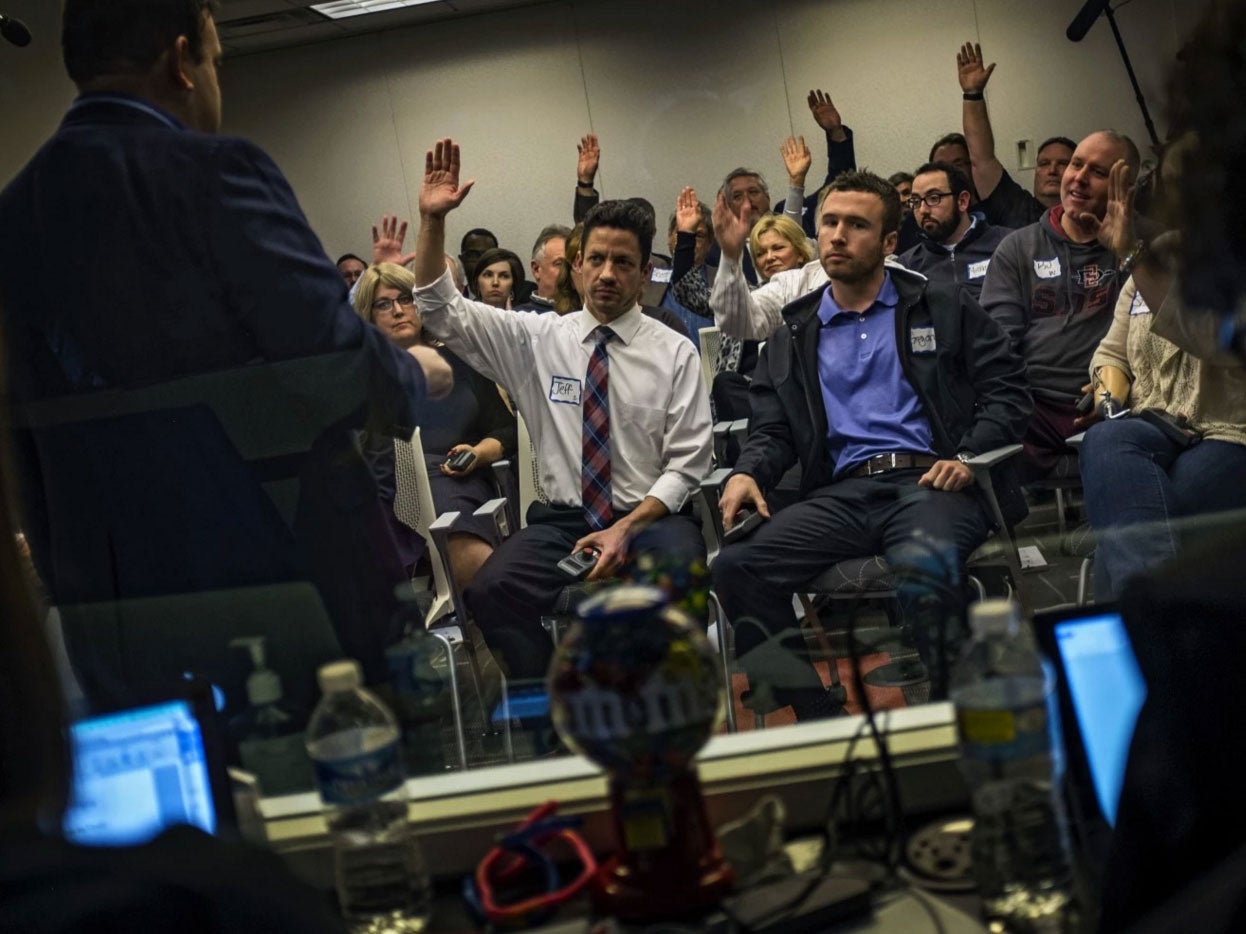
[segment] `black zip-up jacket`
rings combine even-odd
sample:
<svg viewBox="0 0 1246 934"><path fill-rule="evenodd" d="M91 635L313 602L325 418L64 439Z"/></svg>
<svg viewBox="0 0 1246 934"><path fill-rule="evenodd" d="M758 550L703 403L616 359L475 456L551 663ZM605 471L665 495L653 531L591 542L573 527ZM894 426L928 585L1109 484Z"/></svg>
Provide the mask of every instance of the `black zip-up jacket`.
<svg viewBox="0 0 1246 934"><path fill-rule="evenodd" d="M915 390L931 426L935 453L948 459L963 451L975 455L1020 440L1033 408L1022 363L1002 330L965 291L930 290L924 277L893 266L887 267L897 290L896 335L902 370ZM798 458L802 469L800 497L832 481L834 465L827 450L827 421L818 374L819 319L817 313L824 290L820 289L784 307L783 322L763 347L750 390L750 434L733 472L751 475L763 491L771 489ZM1010 522L1025 513L1010 470L996 475L1003 512ZM914 330L933 328L934 347L930 349L929 332Z"/></svg>
<svg viewBox="0 0 1246 934"><path fill-rule="evenodd" d="M917 245L897 258L901 266L923 274L934 286L953 290L962 286L977 300L980 295L990 261L996 248L1012 230L988 224L980 215L973 215L973 222L959 242L950 247L933 241L923 233Z"/></svg>

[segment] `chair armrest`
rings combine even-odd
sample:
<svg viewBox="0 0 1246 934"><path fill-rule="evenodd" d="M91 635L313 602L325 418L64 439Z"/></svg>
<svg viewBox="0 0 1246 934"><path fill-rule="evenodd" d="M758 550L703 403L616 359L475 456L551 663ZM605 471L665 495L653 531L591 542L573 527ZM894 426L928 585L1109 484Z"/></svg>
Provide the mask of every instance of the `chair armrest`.
<svg viewBox="0 0 1246 934"><path fill-rule="evenodd" d="M749 422L748 418L743 418L730 422L730 433L736 440L738 445L742 448L748 434Z"/></svg>
<svg viewBox="0 0 1246 934"><path fill-rule="evenodd" d="M434 553L429 556L431 560L440 562L442 575L449 594L452 613L460 621L465 619L465 606L461 593L455 584L453 570L450 564L448 549L448 538L461 515L456 511L441 514L429 527L429 536L432 540Z"/></svg>
<svg viewBox="0 0 1246 934"><path fill-rule="evenodd" d="M712 431L714 464L722 464L726 461L727 445L731 423L726 421L720 421L713 424Z"/></svg>
<svg viewBox="0 0 1246 934"><path fill-rule="evenodd" d="M506 513L508 528L512 530L519 527L519 507L517 477L517 469L514 462L510 459L503 459L493 463L491 467L494 486L498 496L506 501Z"/></svg>
<svg viewBox="0 0 1246 934"><path fill-rule="evenodd" d="M1067 438L1066 442L1069 446L1079 450L1084 440L1087 431L1082 431Z"/></svg>
<svg viewBox="0 0 1246 934"><path fill-rule="evenodd" d="M474 511L473 516L491 519L502 539L508 538L511 533L511 529L507 512L508 502L505 497L499 497L486 502Z"/></svg>
<svg viewBox="0 0 1246 934"><path fill-rule="evenodd" d="M719 495L722 484L732 472L730 468L720 468L715 470L702 480L700 486L694 494L697 505L707 552L707 564L711 562L721 548L724 535L721 511L719 507Z"/></svg>
<svg viewBox="0 0 1246 934"><path fill-rule="evenodd" d="M1005 460L1021 452L1024 447L1020 444L1013 444L996 448L970 458L966 463L976 474L979 469L990 469Z"/></svg>

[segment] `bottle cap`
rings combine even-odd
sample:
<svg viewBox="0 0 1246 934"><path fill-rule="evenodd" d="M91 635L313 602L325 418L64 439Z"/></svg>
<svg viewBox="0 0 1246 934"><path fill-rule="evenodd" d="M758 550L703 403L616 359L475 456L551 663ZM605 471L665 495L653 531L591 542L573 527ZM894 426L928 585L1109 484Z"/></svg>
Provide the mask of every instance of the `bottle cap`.
<svg viewBox="0 0 1246 934"><path fill-rule="evenodd" d="M969 619L970 627L974 636L979 638L990 635L1002 635L1016 633L1019 621L1019 608L1014 601L1002 598L994 598L976 602L970 606Z"/></svg>
<svg viewBox="0 0 1246 934"><path fill-rule="evenodd" d="M354 690L361 685L361 674L358 662L352 659L344 659L325 664L318 671L318 683L323 693L327 694L340 691Z"/></svg>

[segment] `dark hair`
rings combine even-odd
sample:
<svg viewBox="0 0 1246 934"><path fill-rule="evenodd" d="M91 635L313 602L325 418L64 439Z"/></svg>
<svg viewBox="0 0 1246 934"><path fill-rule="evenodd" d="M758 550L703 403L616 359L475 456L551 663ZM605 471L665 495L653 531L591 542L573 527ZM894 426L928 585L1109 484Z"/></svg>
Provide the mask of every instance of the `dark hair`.
<svg viewBox="0 0 1246 934"><path fill-rule="evenodd" d="M336 260L334 264L336 266L340 266L344 261L353 259L363 264L366 269L369 264L360 257L352 253L345 253Z"/></svg>
<svg viewBox="0 0 1246 934"><path fill-rule="evenodd" d="M517 289L518 285L525 280L525 271L522 261L518 255L506 249L495 248L484 251L474 266L471 277L471 285L474 292L478 291L476 287L478 277L488 266L504 261L510 266L513 278L512 289Z"/></svg>
<svg viewBox="0 0 1246 934"><path fill-rule="evenodd" d="M460 244L460 252L464 251L468 239L474 237L487 237L492 240L495 248L500 244L494 232L484 228L472 228L465 233L461 239Z"/></svg>
<svg viewBox="0 0 1246 934"><path fill-rule="evenodd" d="M587 245L593 230L604 227L624 230L635 235L639 245L642 267L649 262L653 239L656 232L655 218L653 214L631 200L611 200L601 202L592 208L585 217L582 242Z"/></svg>
<svg viewBox="0 0 1246 934"><path fill-rule="evenodd" d="M962 133L956 132L946 134L935 141L931 148L928 158L931 162L935 160L935 152L941 147L947 145L957 145L963 147L968 153L968 145L965 137Z"/></svg>
<svg viewBox="0 0 1246 934"><path fill-rule="evenodd" d="M912 183L915 177L915 173L910 173L903 171L897 171L887 178L888 182L895 187L904 182Z"/></svg>
<svg viewBox="0 0 1246 934"><path fill-rule="evenodd" d="M65 0L62 23L62 47L65 66L70 78L79 85L100 77L122 74L141 74L151 68L164 52L172 47L179 36L187 36L189 56L197 63L202 61L204 19L216 12L215 0Z"/></svg>
<svg viewBox="0 0 1246 934"><path fill-rule="evenodd" d="M962 192L972 192L969 180L965 174L954 166L945 162L928 162L919 167L914 174L915 177L930 172L941 172L946 175L949 187L954 198L958 198Z"/></svg>
<svg viewBox="0 0 1246 934"><path fill-rule="evenodd" d="M885 179L867 170L852 170L840 174L826 187L822 199L833 192L862 192L876 195L882 201L883 207L882 232L883 236L897 231L901 220L901 207L898 193L893 185ZM818 209L821 216L821 202Z"/></svg>
<svg viewBox="0 0 1246 934"><path fill-rule="evenodd" d="M624 199L628 203L636 205L646 212L654 221L656 231L656 210L654 206L648 199L637 196Z"/></svg>
<svg viewBox="0 0 1246 934"><path fill-rule="evenodd" d="M1050 145L1059 144L1068 148L1071 152L1076 150L1076 143L1072 140L1063 136L1054 136L1044 140L1039 146L1035 153L1041 154L1042 151Z"/></svg>
<svg viewBox="0 0 1246 934"><path fill-rule="evenodd" d="M556 224L551 224L542 229L535 240L532 251L531 259L536 262L538 253L542 253L547 242L551 239L558 237L565 239L571 235L571 228L564 225Z"/></svg>

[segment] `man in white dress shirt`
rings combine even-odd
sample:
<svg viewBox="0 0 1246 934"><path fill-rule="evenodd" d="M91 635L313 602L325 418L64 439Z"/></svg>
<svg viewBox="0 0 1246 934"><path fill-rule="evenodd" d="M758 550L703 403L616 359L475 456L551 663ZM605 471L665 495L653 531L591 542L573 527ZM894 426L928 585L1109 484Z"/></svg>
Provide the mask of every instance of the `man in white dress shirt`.
<svg viewBox="0 0 1246 934"><path fill-rule="evenodd" d="M554 313L519 315L468 300L455 291L442 261L446 215L460 204L474 183L459 184L459 147L443 139L428 153L419 202L421 220L415 264L417 302L424 328L480 372L507 388L529 428L537 455L541 483L550 503L534 503L527 513L527 527L506 540L483 567L464 596L493 653L514 678L544 677L553 645L539 623L571 579L557 569L558 562L572 552L592 547L601 553L589 581L614 577L639 550L660 549L673 560L704 560L703 541L688 507L689 496L710 469L712 445L710 407L696 352L689 341L641 312L637 300L649 274L649 246L654 234L652 216L628 202L608 201L595 206L585 219L584 246L577 261L584 282L585 308L560 317Z"/></svg>

